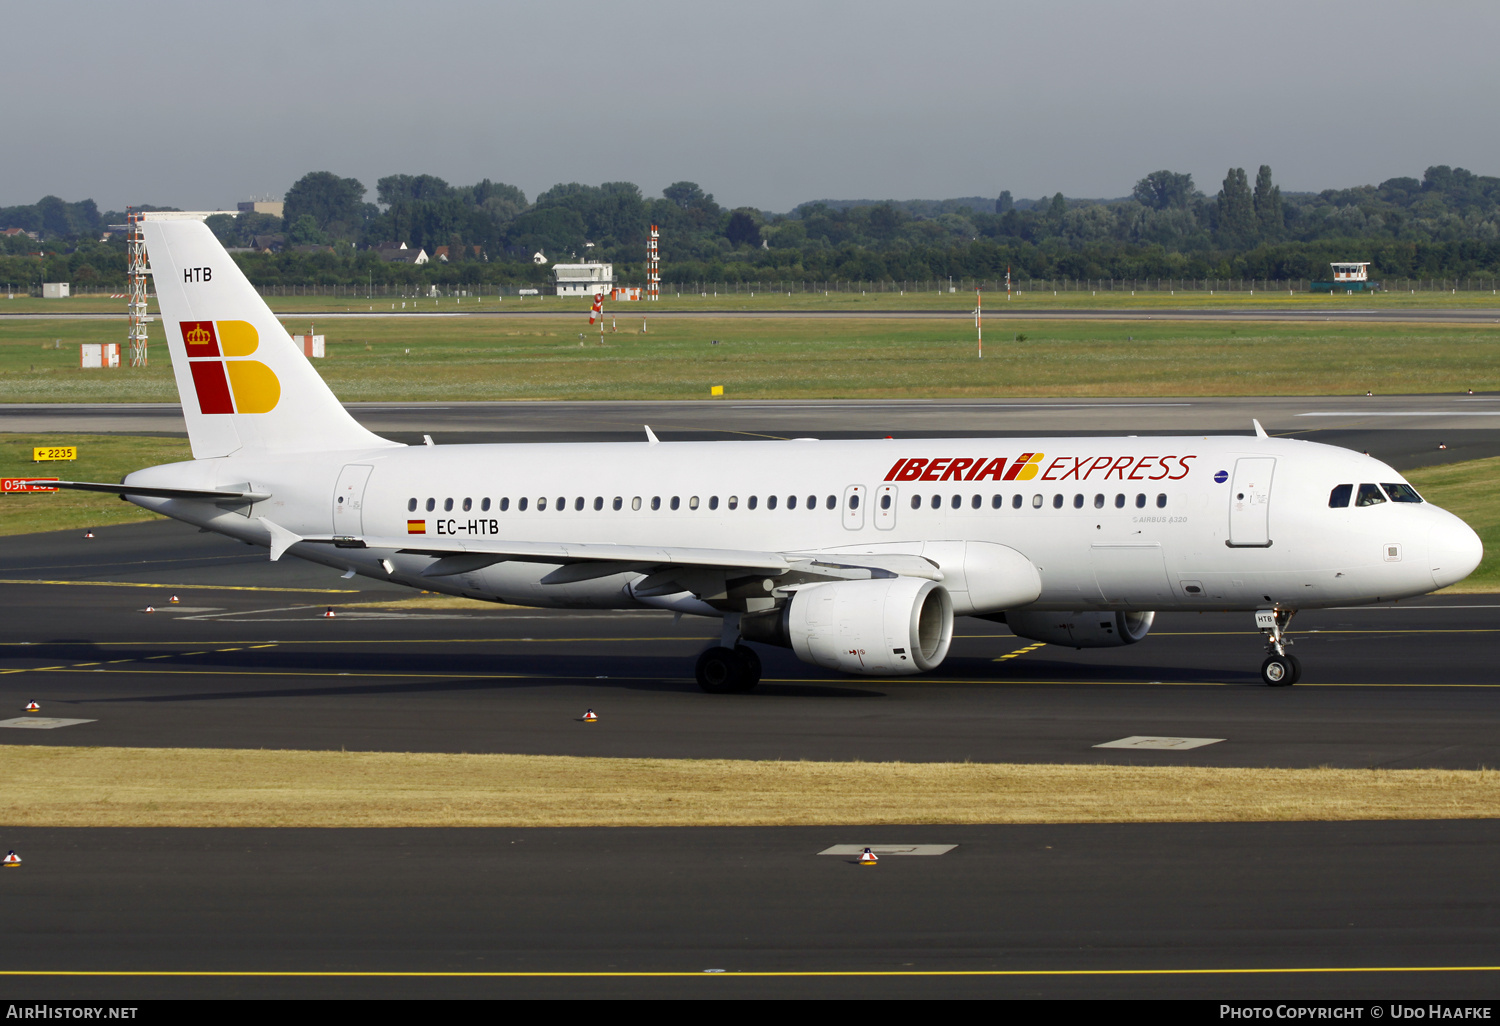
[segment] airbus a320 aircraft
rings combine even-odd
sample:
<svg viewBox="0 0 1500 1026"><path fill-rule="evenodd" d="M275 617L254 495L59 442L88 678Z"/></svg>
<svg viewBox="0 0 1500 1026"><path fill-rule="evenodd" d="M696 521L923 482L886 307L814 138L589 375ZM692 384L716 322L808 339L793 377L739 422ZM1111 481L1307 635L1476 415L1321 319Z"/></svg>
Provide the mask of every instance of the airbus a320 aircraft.
<svg viewBox="0 0 1500 1026"><path fill-rule="evenodd" d="M1120 437L659 443L648 427L643 442L411 446L369 433L348 414L215 238L201 222L147 222L144 232L194 460L135 471L120 484L62 482L63 486L113 492L145 508L226 535L344 571L451 594L533 606L601 609L652 607L723 619L722 641L697 659L697 681L708 692L749 691L760 679L760 659L747 642L786 646L806 662L856 675L913 675L939 667L949 650L956 615L1003 621L1021 638L1077 648L1128 646L1146 638L1156 611L1245 610L1268 637L1261 678L1269 685L1292 685L1301 673L1285 632L1297 609L1386 601L1422 594L1464 579L1481 561L1481 540L1461 519L1425 501L1391 466L1344 449L1256 433L1242 437Z"/></svg>

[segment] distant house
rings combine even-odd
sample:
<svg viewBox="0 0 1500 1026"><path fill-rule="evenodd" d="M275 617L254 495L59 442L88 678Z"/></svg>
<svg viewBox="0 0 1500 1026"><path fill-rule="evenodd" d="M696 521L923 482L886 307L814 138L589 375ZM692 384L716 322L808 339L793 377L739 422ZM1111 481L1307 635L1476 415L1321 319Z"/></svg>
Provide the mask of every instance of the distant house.
<svg viewBox="0 0 1500 1026"><path fill-rule="evenodd" d="M7 228L0 231L0 236L7 237L24 236L33 241L39 241L39 233L19 228Z"/></svg>
<svg viewBox="0 0 1500 1026"><path fill-rule="evenodd" d="M375 251L381 260L385 262L398 262L416 265L422 265L428 263L430 259L425 249L410 250L404 242L399 244L393 243L388 243L378 246Z"/></svg>
<svg viewBox="0 0 1500 1026"><path fill-rule="evenodd" d="M281 252L285 245L285 237L280 234L255 235L252 240L252 247L256 252L273 253Z"/></svg>

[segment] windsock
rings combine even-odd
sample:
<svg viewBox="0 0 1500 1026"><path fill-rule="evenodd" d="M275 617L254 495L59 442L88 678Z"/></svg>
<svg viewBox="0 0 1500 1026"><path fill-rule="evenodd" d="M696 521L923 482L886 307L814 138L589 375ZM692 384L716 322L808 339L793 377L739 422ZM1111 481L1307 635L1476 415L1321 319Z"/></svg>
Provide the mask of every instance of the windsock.
<svg viewBox="0 0 1500 1026"><path fill-rule="evenodd" d="M595 293L589 319L590 326L594 325L597 319L602 316L603 293Z"/></svg>

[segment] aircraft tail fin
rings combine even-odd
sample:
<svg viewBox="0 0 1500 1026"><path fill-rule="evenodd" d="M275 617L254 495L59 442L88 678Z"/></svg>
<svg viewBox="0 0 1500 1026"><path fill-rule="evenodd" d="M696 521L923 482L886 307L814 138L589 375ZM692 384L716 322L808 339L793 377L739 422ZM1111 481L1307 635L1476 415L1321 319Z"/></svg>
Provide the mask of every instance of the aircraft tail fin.
<svg viewBox="0 0 1500 1026"><path fill-rule="evenodd" d="M200 459L225 456L235 452L286 453L378 448L397 445L366 430L345 409L206 225L196 220L146 221L142 225L166 338L194 457Z"/></svg>

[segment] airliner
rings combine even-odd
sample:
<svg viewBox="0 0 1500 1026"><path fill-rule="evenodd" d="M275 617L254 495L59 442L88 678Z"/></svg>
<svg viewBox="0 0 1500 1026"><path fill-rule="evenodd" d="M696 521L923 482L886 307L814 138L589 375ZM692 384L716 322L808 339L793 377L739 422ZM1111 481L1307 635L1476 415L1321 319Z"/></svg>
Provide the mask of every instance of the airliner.
<svg viewBox="0 0 1500 1026"><path fill-rule="evenodd" d="M1245 611L1265 636L1264 684L1290 686L1302 675L1287 629L1298 609L1384 602L1420 595L1465 579L1482 559L1481 539L1460 518L1429 503L1386 463L1339 447L1267 436L1257 421L1245 436L988 438L661 442L647 426L637 443L403 445L370 433L348 413L206 226L196 221L148 221L142 226L194 459L131 472L122 483L58 482L61 487L110 492L149 510L286 555L419 589L527 606L581 609L660 609L721 619L721 640L697 657L696 680L706 692L748 692L762 676L755 644L788 647L804 662L858 676L910 675L935 670L949 653L956 616L999 621L1022 639L1081 649L1129 646L1146 638L1158 611Z"/></svg>

